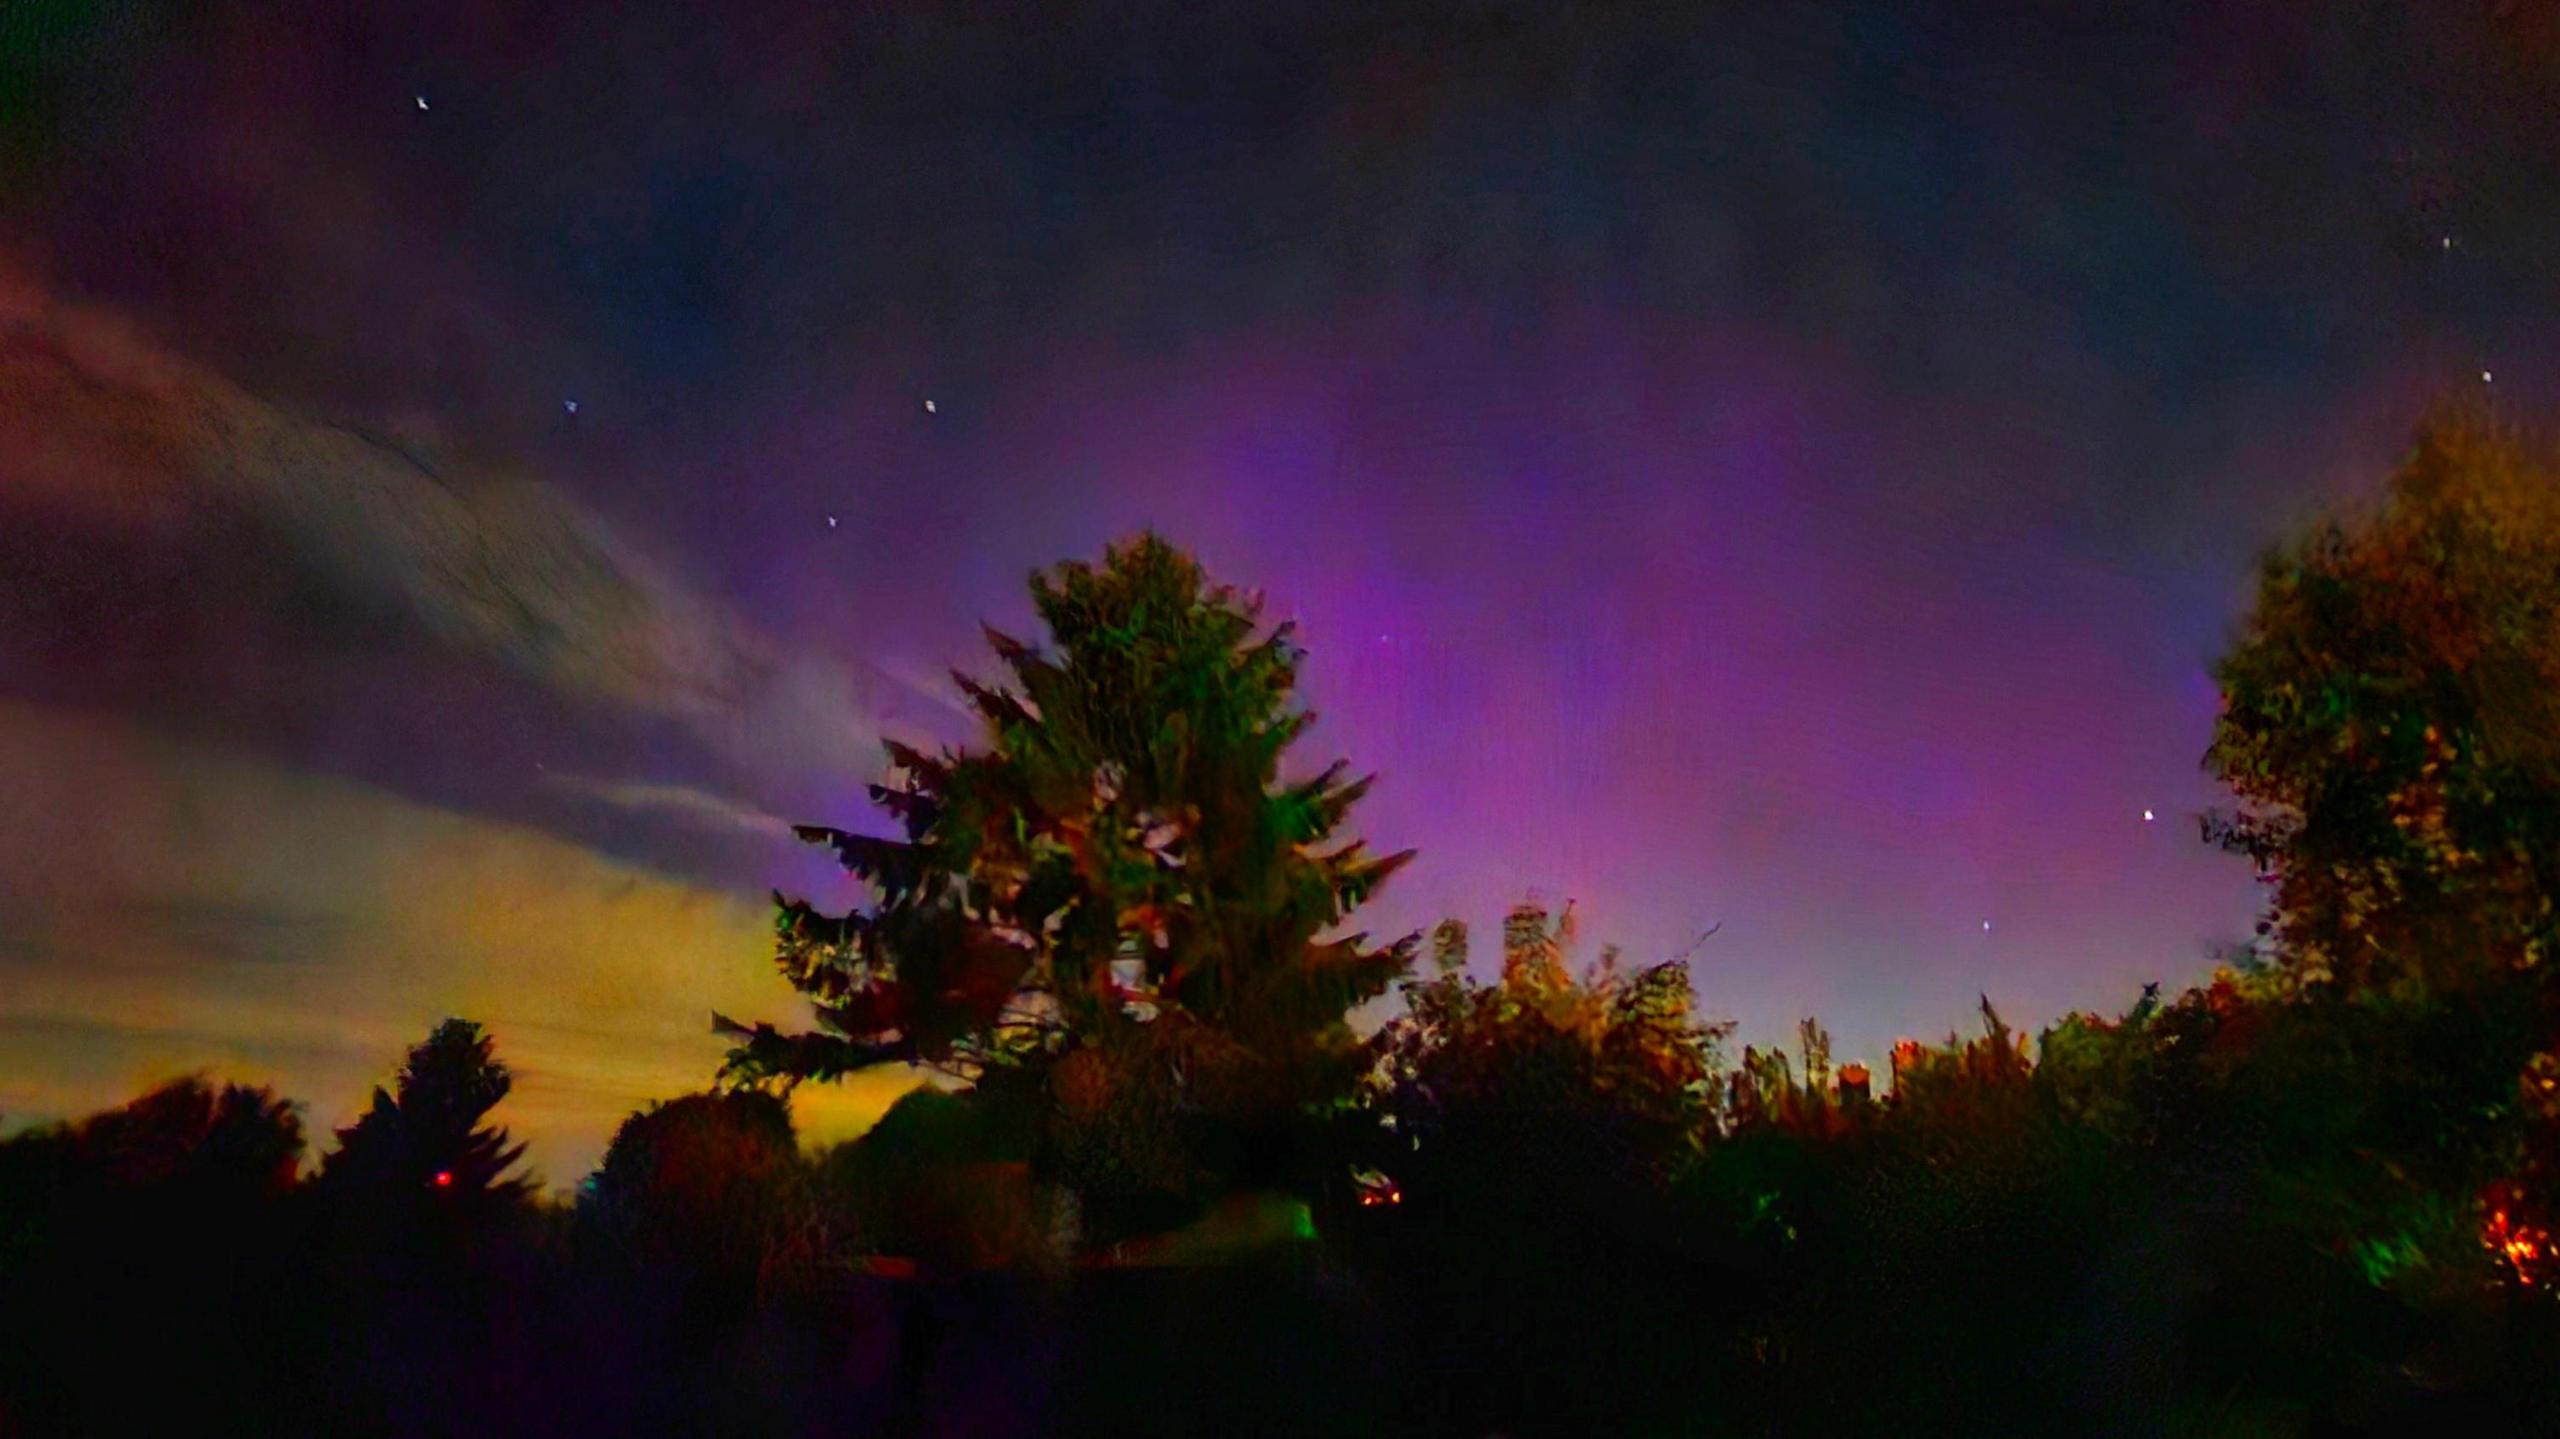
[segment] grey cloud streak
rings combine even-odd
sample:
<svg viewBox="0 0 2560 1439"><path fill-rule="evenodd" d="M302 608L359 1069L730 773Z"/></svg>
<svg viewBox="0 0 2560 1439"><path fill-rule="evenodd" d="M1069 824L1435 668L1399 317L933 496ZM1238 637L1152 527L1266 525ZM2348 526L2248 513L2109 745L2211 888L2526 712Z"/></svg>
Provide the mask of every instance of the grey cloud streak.
<svg viewBox="0 0 2560 1439"><path fill-rule="evenodd" d="M446 648L491 659L552 692L680 722L726 760L758 773L867 767L875 708L892 683L825 656L788 653L716 598L703 593L601 517L547 482L442 459L398 440L292 413L142 339L104 315L62 302L22 280L0 284L0 500L113 537L181 531L244 530L311 590L353 611L395 615Z"/></svg>

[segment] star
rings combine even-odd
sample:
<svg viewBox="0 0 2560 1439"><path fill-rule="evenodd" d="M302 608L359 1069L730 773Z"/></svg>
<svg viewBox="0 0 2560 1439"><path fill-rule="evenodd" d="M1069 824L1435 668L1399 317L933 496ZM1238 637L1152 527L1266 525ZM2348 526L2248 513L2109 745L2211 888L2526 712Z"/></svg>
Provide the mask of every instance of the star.
<svg viewBox="0 0 2560 1439"><path fill-rule="evenodd" d="M563 404L565 412L569 415L574 416L579 412L579 402L574 399L564 399Z"/></svg>
<svg viewBox="0 0 2560 1439"><path fill-rule="evenodd" d="M422 111L426 111L430 108L427 99L422 95L415 96L415 102L418 110Z"/></svg>
<svg viewBox="0 0 2560 1439"><path fill-rule="evenodd" d="M831 514L825 517L827 527L832 530L838 527L838 518Z"/></svg>
<svg viewBox="0 0 2560 1439"><path fill-rule="evenodd" d="M2144 822L2149 823L2155 819L2154 811L2146 807L2142 812L2142 818Z"/></svg>
<svg viewBox="0 0 2560 1439"><path fill-rule="evenodd" d="M923 408L926 413L937 413L936 404L933 399L928 398L923 401Z"/></svg>
<svg viewBox="0 0 2560 1439"><path fill-rule="evenodd" d="M1982 923L1981 927L1984 932L1990 932L1992 928L1992 922L1986 918Z"/></svg>
<svg viewBox="0 0 2560 1439"><path fill-rule="evenodd" d="M2442 249L2448 251L2455 247L2456 241L2454 237L2448 235L2441 238L2440 244Z"/></svg>
<svg viewBox="0 0 2560 1439"><path fill-rule="evenodd" d="M2485 383L2489 383L2493 381L2493 376L2491 371L2484 369L2481 373L2481 380Z"/></svg>

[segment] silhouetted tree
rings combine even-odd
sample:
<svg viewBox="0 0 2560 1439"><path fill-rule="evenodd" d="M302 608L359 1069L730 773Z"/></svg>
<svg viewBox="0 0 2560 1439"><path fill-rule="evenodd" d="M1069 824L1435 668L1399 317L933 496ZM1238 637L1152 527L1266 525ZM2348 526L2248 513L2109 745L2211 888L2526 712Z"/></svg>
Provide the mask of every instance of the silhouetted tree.
<svg viewBox="0 0 2560 1439"><path fill-rule="evenodd" d="M1412 1310L1424 1345L1417 1371L1465 1377L1443 1392L1451 1411L1429 1422L1463 1432L1522 1427L1537 1432L1623 1432L1653 1405L1676 1405L1688 1391L1679 1383L1630 1384L1630 1373L1676 1367L1663 1350L1711 1288L1669 1229L1668 1186L1713 1123L1718 1043L1731 1027L1697 1018L1686 965L1676 961L1622 973L1613 952L1577 972L1570 966L1573 927L1526 903L1505 915L1502 975L1489 985L1467 975L1465 927L1445 922L1432 936L1436 975L1404 985L1405 1010L1373 1039L1367 1095L1374 1126L1362 1157L1382 1175L1352 1231ZM1536 1368L1484 1366L1477 1355L1538 1353Z"/></svg>
<svg viewBox="0 0 2560 1439"><path fill-rule="evenodd" d="M2226 703L2207 762L2242 801L2238 813L2209 820L2208 836L2258 859L2275 890L2265 930L2271 980L2290 993L2333 991L2398 1008L2401 1027L2462 1036L2453 1053L2422 1069L2394 1061L2398 1038L2341 1009L2318 1028L2329 1041L2360 1043L2367 1082L2349 1087L2396 1105L2486 1064L2507 1066L2505 1081L2464 1090L2432 1132L2402 1136L2380 1156L2395 1168L2426 1159L2434 1204L2481 1149L2484 1121L2505 1136L2508 1174L2483 1191L2485 1241L2529 1280L2542 1276L2560 1213L2560 1137L2560 1109L2544 1102L2560 1072L2560 1016L2548 981L2560 899L2560 469L2549 444L2474 408L2455 408L2430 418L2378 505L2334 523L2267 557L2249 624L2218 670ZM2370 1254L2410 1252L2405 1216L2356 1241ZM2403 1217L2422 1204L2404 1197L2389 1212Z"/></svg>
<svg viewBox="0 0 2560 1439"><path fill-rule="evenodd" d="M817 1217L786 1101L772 1093L743 1091L687 1096L633 1115L619 1127L581 1203L600 1235L639 1263L666 1267L717 1285L734 1297L752 1296L770 1267L820 1264L825 1256L798 1248L812 1242Z"/></svg>
<svg viewBox="0 0 2560 1439"><path fill-rule="evenodd" d="M1389 1148L1400 1185L1414 1195L1419 1177L1443 1162L1553 1168L1582 1186L1626 1169L1667 1166L1711 1117L1717 1043L1731 1027L1697 1020L1685 963L1675 961L1621 975L1612 953L1577 977L1565 966L1572 929L1525 903L1506 916L1504 970L1497 984L1480 984L1465 975L1465 931L1453 921L1434 932L1435 978L1404 985L1406 1013L1386 1025L1372 1042L1371 1101L1394 1128ZM1616 1150L1613 1164L1592 1170L1593 1145Z"/></svg>
<svg viewBox="0 0 2560 1439"><path fill-rule="evenodd" d="M305 1138L294 1105L266 1089L227 1084L217 1090L198 1078L173 1080L124 1106L84 1121L70 1131L77 1162L114 1184L133 1186L175 1182L219 1186L246 1194L272 1196L289 1189L295 1181Z"/></svg>
<svg viewBox="0 0 2560 1439"><path fill-rule="evenodd" d="M1036 1113L1023 1107L979 1104L970 1097L925 1085L901 1097L869 1132L822 1155L817 1164L828 1200L849 1215L868 1243L890 1256L917 1261L934 1273L996 1267L1043 1268L1065 1257L1056 1246L1060 1197L1028 1182Z"/></svg>
<svg viewBox="0 0 2560 1439"><path fill-rule="evenodd" d="M1053 1065L1064 1089L1056 1159L1087 1190L1191 1190L1218 1177L1204 1132L1239 1133L1348 1090L1357 1062L1346 1011L1383 992L1408 963L1412 940L1375 948L1362 936L1325 938L1409 856L1373 857L1339 831L1369 781L1348 779L1341 763L1301 781L1281 777L1282 756L1312 718L1293 701L1300 656L1285 625L1263 632L1256 602L1208 582L1192 559L1151 534L1110 550L1099 567L1074 562L1032 578L1032 597L1052 643L1045 651L988 630L1008 682L958 681L985 723L984 748L929 755L891 743L892 781L871 791L902 831L895 839L806 827L877 891L872 908L834 917L778 896L778 961L787 978L816 1003L822 1030L797 1036L718 1021L741 1039L726 1072L737 1081L821 1079L885 1061L939 1064L1017 1102L1041 1103ZM1146 1137L1147 1157L1107 1143L1084 1119L1104 1115L1106 1131Z"/></svg>
<svg viewBox="0 0 2560 1439"><path fill-rule="evenodd" d="M338 1148L325 1159L319 1179L324 1190L429 1196L440 1204L459 1209L522 1201L535 1190L530 1177L508 1175L526 1150L522 1143L510 1143L504 1127L484 1126L480 1121L511 1091L512 1075L494 1055L494 1043L475 1022L449 1018L409 1052L391 1091L377 1086L367 1113L337 1133Z"/></svg>
<svg viewBox="0 0 2560 1439"><path fill-rule="evenodd" d="M0 1266L86 1233L110 1208L129 1217L135 1205L184 1213L193 1225L228 1225L288 1194L295 1185L304 1139L296 1106L265 1089L229 1084L217 1089L197 1077L170 1081L115 1109L73 1123L39 1127L0 1143Z"/></svg>
<svg viewBox="0 0 2560 1439"><path fill-rule="evenodd" d="M246 1430L275 1398L285 1348L281 1280L300 1235L292 1199L303 1135L294 1107L266 1090L186 1078L169 1082L114 1110L0 1142L0 1432L140 1432L166 1415L149 1397L183 1392L194 1423L208 1430Z"/></svg>
<svg viewBox="0 0 2560 1439"><path fill-rule="evenodd" d="M2428 421L2378 507L2322 526L2266 557L2248 624L2216 670L2225 701L2207 763L2241 800L2237 813L2211 819L2207 836L2259 859L2275 886L2267 947L2281 977L2293 984L2393 985L2455 982L2541 962L2551 954L2560 884L2560 473L2545 446L2475 410L2447 410Z"/></svg>

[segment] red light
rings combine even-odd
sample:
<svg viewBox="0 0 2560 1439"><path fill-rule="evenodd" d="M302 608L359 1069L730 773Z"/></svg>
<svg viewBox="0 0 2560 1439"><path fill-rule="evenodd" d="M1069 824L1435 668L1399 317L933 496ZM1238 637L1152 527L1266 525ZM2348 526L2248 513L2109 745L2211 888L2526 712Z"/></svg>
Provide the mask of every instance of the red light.
<svg viewBox="0 0 2560 1439"><path fill-rule="evenodd" d="M437 1172L434 1177L435 1187L448 1188L453 1184L453 1176L450 1170Z"/></svg>

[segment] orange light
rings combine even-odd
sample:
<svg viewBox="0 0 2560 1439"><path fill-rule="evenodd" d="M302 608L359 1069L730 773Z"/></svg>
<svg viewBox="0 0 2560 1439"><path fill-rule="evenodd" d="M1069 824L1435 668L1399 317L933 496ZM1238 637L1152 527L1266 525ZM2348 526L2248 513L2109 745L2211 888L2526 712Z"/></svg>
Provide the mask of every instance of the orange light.
<svg viewBox="0 0 2560 1439"><path fill-rule="evenodd" d="M2492 1208L2483 1236L2484 1243L2514 1270L2516 1279L2527 1286L2534 1285L2541 1276L2535 1270L2553 1253L2549 1231L2530 1225L2516 1223L2507 1207Z"/></svg>

